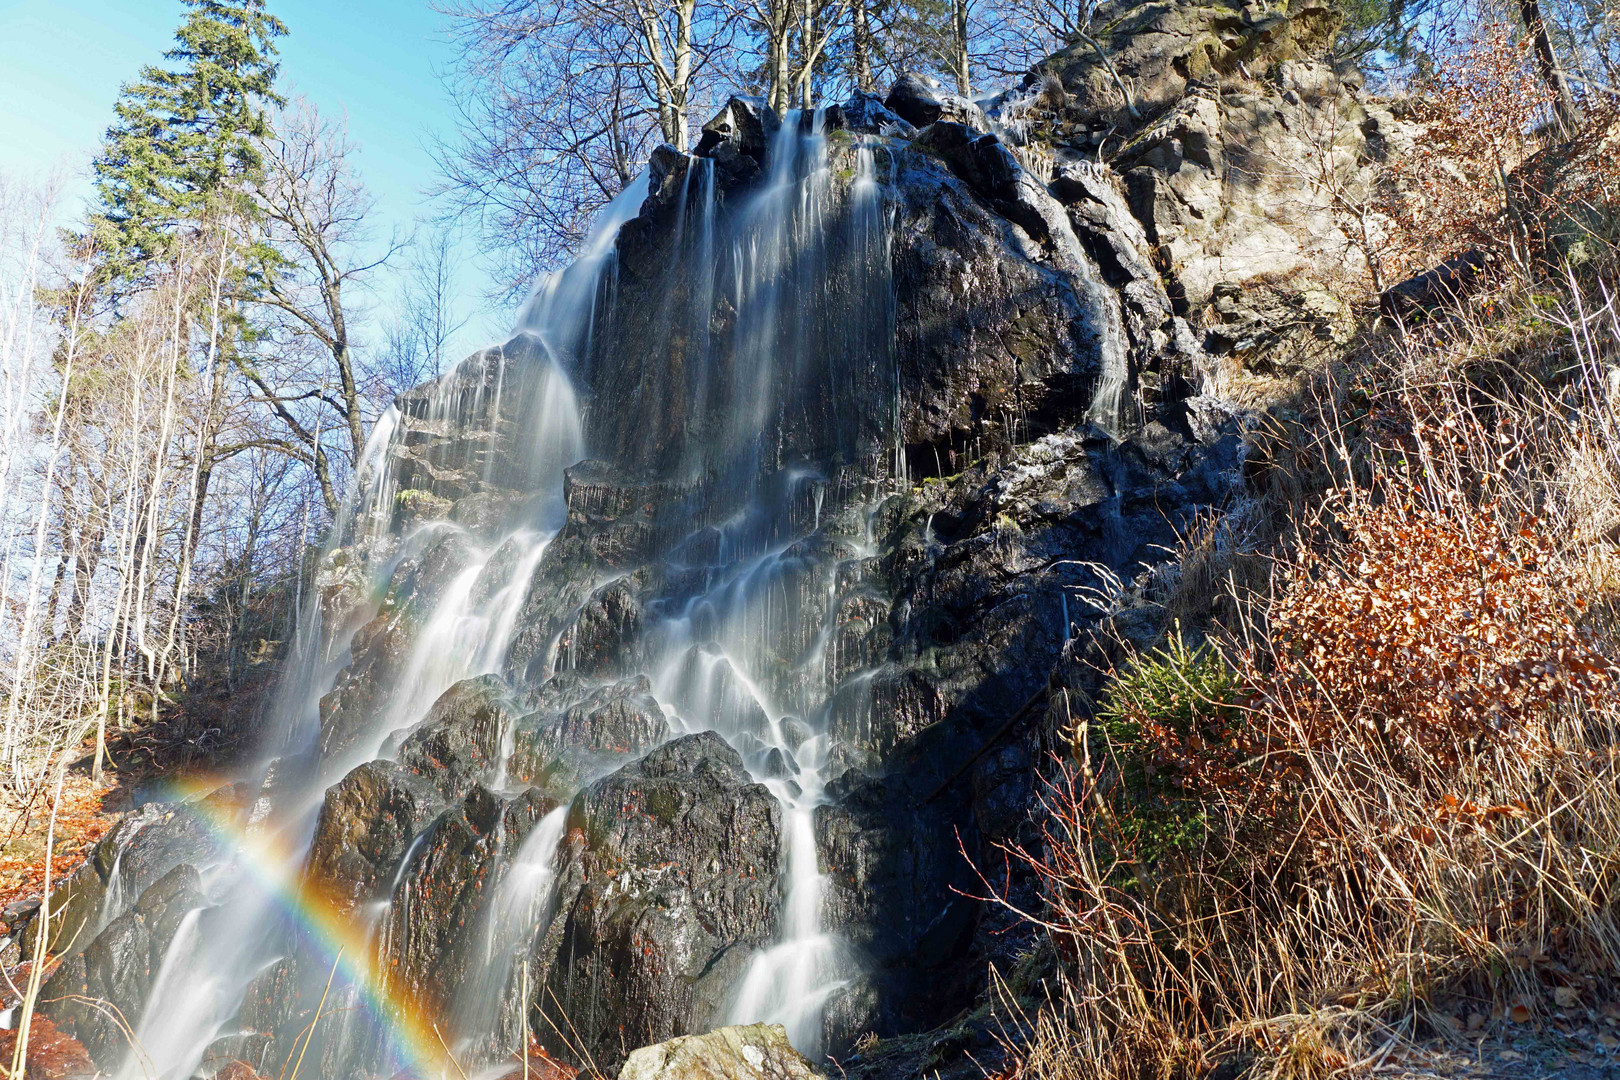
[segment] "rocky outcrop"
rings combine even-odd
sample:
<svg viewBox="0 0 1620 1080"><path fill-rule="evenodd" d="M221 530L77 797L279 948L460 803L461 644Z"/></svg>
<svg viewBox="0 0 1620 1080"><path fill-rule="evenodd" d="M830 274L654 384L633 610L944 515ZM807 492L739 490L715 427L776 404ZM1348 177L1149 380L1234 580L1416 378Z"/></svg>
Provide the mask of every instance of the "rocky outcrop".
<svg viewBox="0 0 1620 1080"><path fill-rule="evenodd" d="M389 908L387 933L392 955L391 982L403 999L448 1016L458 991L484 953L485 945L477 933L481 913L487 909L493 888L537 821L557 804L534 789L508 799L480 785L434 821L422 836L419 849L404 867L397 890L411 902Z"/></svg>
<svg viewBox="0 0 1620 1080"><path fill-rule="evenodd" d="M1261 80L1283 63L1318 56L1330 45L1342 19L1337 8L1320 0L1263 0L1257 3L1238 0L1157 0L1147 3L1118 0L1099 6L1090 19L1090 34L1049 58L1039 68L1060 78L1073 109L1087 116L1138 119L1181 99L1191 85L1225 76Z"/></svg>
<svg viewBox="0 0 1620 1080"><path fill-rule="evenodd" d="M399 397L400 426L351 544L328 559L319 587L340 672L320 703L317 745L286 774L325 777L305 878L336 913L367 923L393 993L426 1016L463 1022L470 987L502 1030L465 1033L481 1053L502 1052L522 1017L557 1062L644 1077L807 1069L777 1028L711 1029L766 999L738 1003L746 978L808 920L842 966L802 1043L844 1055L858 1036L914 1033L971 1013L989 964L1007 965L1029 940L968 895L989 886L1036 904L1030 884L990 858L996 843L1025 836L1039 769L1085 686L1075 636L1118 596L1145 591L1187 529L1240 497L1249 420L1210 392L1292 340L1333 341L1349 308L1341 295L1362 241L1346 214L1395 130L1352 77L1315 58L1333 17L1312 0L1267 6L1211 2L1099 8L1092 35L983 107L920 77L818 112L777 117L754 98L730 98L691 152L658 147L639 193L574 270L547 284L514 339ZM278 942L209 1060L275 1061L312 1019L329 962ZM100 860L64 893L65 919L95 943L58 976L136 1001L163 927L146 914L101 914L112 862ZM118 858L145 893L170 868L208 862L185 814L154 815ZM322 1075L351 1075L382 1060L386 1033L332 1025L310 1051ZM534 891L515 941L489 937L506 882ZM442 660L467 634L496 644L447 676ZM1132 640L1151 641L1160 626L1146 603L1126 628ZM784 914L790 890L812 878L815 912ZM989 1038L964 1020L950 1040Z"/></svg>
<svg viewBox="0 0 1620 1080"><path fill-rule="evenodd" d="M501 766L505 738L519 715L510 690L499 676L487 675L455 683L439 697L425 717L384 750L406 768L434 783L446 800L457 800L475 781L492 778Z"/></svg>
<svg viewBox="0 0 1620 1080"><path fill-rule="evenodd" d="M65 960L42 986L40 996L48 1014L62 1027L72 1032L102 1069L115 1070L129 1048L119 1017L139 1017L167 957L188 918L194 921L204 903L200 878L195 867L181 863L143 891L131 909L116 917L84 949ZM111 1006L113 1011L97 1005L99 1001Z"/></svg>
<svg viewBox="0 0 1620 1080"><path fill-rule="evenodd" d="M1383 105L1362 95L1360 72L1324 60L1340 19L1338 10L1317 0L1108 3L1096 9L1088 34L1037 67L1020 95L996 114L1017 131L1038 130L1053 146L1052 190L1097 232L1136 232L1176 316L1185 319L1213 359L1204 372L1222 392L1233 392L1227 355L1267 376L1297 369L1322 351L1298 343L1342 336L1349 298L1367 287L1367 255L1382 233L1374 187L1380 164L1391 151L1411 144L1414 130ZM1056 78L1064 88L1061 104L1039 106L1041 80ZM1123 191L1130 214L1119 214L1096 195L1108 187ZM1128 258L1112 273L1146 281ZM1087 246L1105 267L1112 259L1107 250L1090 241ZM1292 315L1302 304L1311 310L1304 320Z"/></svg>
<svg viewBox="0 0 1620 1080"><path fill-rule="evenodd" d="M307 877L340 915L351 914L358 905L374 897L389 881L414 838L447 804L438 787L402 764L384 760L362 764L326 792L307 862Z"/></svg>

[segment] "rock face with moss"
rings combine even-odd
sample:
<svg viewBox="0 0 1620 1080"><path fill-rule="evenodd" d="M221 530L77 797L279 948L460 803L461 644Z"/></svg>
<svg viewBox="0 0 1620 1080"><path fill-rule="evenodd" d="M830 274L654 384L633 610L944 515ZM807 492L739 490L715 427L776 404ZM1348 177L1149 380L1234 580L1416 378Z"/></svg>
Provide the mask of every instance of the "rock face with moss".
<svg viewBox="0 0 1620 1080"><path fill-rule="evenodd" d="M687 1032L704 1031L724 1020L732 989L752 950L770 943L775 936L781 897L776 882L780 859L780 807L767 789L751 779L736 751L713 732L677 738L590 786L571 807L556 918L540 947L537 971L550 1000L571 1003L566 1013L584 1050L596 1061L621 1061L625 1046L641 1046Z"/></svg>
<svg viewBox="0 0 1620 1080"><path fill-rule="evenodd" d="M1347 320L1347 293L1368 287L1368 253L1382 235L1374 186L1379 164L1391 150L1410 144L1414 133L1382 104L1362 96L1360 72L1321 59L1340 25L1337 9L1318 0L1229 3L1109 3L1097 8L1088 40L1077 41L1040 65L1035 76L1059 80L1066 100L1041 120L1053 141L1059 185L1083 163L1102 163L1128 202L1170 299L1213 358L1232 356L1268 373L1269 362L1286 362L1311 337L1331 339Z"/></svg>

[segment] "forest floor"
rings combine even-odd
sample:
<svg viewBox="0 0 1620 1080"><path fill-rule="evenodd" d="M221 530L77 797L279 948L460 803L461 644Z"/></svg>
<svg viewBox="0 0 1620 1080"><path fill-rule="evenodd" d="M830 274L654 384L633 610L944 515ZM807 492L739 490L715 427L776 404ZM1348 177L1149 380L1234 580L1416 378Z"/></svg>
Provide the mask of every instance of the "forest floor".
<svg viewBox="0 0 1620 1080"><path fill-rule="evenodd" d="M1371 1069L1372 1075L1393 1080L1563 1080L1595 1080L1620 1076L1620 1006L1609 1005L1610 1015L1590 1018L1584 1023L1572 1023L1568 1032L1552 1029L1528 1030L1516 1035L1489 1035L1473 1040L1440 1040L1411 1044Z"/></svg>
<svg viewBox="0 0 1620 1080"><path fill-rule="evenodd" d="M70 767L65 774L54 826L51 877L58 882L78 866L97 842L111 829L129 803L127 779L109 769L99 785L90 779L89 771ZM53 785L45 785L30 796L5 795L0 801L0 911L19 900L40 896L45 870L45 847L51 826Z"/></svg>

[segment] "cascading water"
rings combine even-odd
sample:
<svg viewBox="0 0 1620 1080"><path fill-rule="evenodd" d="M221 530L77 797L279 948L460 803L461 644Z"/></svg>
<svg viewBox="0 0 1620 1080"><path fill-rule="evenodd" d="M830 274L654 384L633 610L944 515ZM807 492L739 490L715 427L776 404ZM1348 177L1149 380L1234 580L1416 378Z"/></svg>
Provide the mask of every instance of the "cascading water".
<svg viewBox="0 0 1620 1080"><path fill-rule="evenodd" d="M398 409L390 408L377 423L356 468L356 481L322 554L326 566L343 547L375 551L371 580L354 582L357 600L331 624L326 597L310 596L301 613L292 666L282 683L268 744L275 753L263 786L276 805L267 820L255 809L251 838L228 836L245 823L225 819L212 824L227 840L205 872L204 904L188 912L163 958L119 1076L180 1080L193 1074L216 1039L231 1036L231 1025L251 979L316 936L324 938L334 974L345 973L334 996L339 1014L365 1007L363 984L382 980L364 953L381 918L374 912L350 935L301 899L299 880L322 792L351 766L374 756L390 736L419 720L442 691L460 679L499 668L534 567L559 523L560 470L582 456L580 419L571 384L554 355L547 355L531 381L528 426L535 432L524 461L535 497L520 508L515 528L492 544L478 547L467 529L449 522L427 524L395 543L387 538L401 490L399 470L392 464L404 429ZM321 730L321 703L349 661L349 642L377 612L377 603L396 571L449 533L467 539L475 554L425 615L388 706L350 752L320 761L315 745ZM611 238L640 202L633 188L605 212L585 258L538 289L525 311L523 327L549 327L547 350L563 350L588 325L597 284L611 263ZM453 374L443 381L416 425L442 431L484 411L499 414L501 385L487 402L482 384L469 391ZM420 1064L421 1050L383 1037L374 1062ZM373 1000L369 1020L378 1030L398 1029L400 1018Z"/></svg>
<svg viewBox="0 0 1620 1080"><path fill-rule="evenodd" d="M523 985L519 966L526 962L527 946L541 929L547 916L555 877L555 857L566 828L567 806L561 806L547 814L524 838L509 869L495 889L481 928L481 953L475 973L457 1000L454 1028L461 1036L460 1048L466 1060L476 1060L491 1051L498 1057L504 1056L501 1049L521 1043L503 1028L507 994Z"/></svg>
<svg viewBox="0 0 1620 1080"><path fill-rule="evenodd" d="M817 854L816 816L831 772L850 761L844 738L878 661L849 643L862 617L850 606L873 555L868 514L884 483L902 474L889 222L877 150L858 139L832 151L821 113L790 113L769 138L767 175L741 197L722 198L714 161L685 158L662 275L670 287L655 310L619 302L617 239L654 191L646 173L603 213L577 262L536 287L507 346L478 354L380 420L356 471L356 489L322 559L327 578L307 601L270 744L275 756L255 807L219 825L225 841L201 872L200 897L167 949L121 1075L182 1080L265 1037L247 1021L258 986L290 964L296 969L295 1012L309 1023L292 1045L307 1075L442 1075L481 1067L495 1076L516 1040L533 949L551 922L571 810L567 797L542 805L513 774L514 725L504 720L477 797L495 809L453 986L405 987L398 972L421 887L414 884L441 826L416 824L370 900L332 909L307 879L312 839L330 791L364 763L398 750L448 690L472 677L506 673L520 698L548 681L575 688L580 627L564 625L539 663L511 658L572 508L564 503L564 471L592 457L665 493L663 509L645 525L658 581L634 660L675 733L717 731L781 805L778 934L740 969L718 1022L782 1022L802 1051L819 1053L827 1004L859 972L856 957L823 923L825 880ZM383 672L374 693L355 690L362 653ZM575 789L623 763L617 759L580 773ZM436 492L461 483L448 517Z"/></svg>

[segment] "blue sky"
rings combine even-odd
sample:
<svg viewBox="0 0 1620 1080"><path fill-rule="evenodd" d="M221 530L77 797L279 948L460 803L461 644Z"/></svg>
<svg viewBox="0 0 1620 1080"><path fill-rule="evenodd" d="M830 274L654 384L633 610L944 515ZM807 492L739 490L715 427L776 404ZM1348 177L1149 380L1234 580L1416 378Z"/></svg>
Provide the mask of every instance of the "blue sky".
<svg viewBox="0 0 1620 1080"><path fill-rule="evenodd" d="M305 95L326 115L347 117L351 139L361 147L357 167L378 202L378 234L386 236L394 224L405 230L432 210L425 194L437 177L429 149L433 135L452 135L455 114L435 75L452 57L442 33L443 18L423 0L271 0L269 7L288 25L289 35L279 42L283 91ZM65 217L78 218L89 189L85 171L110 120L120 85L134 78L143 64L160 62L184 13L179 0L0 0L0 172L39 180L58 167L69 175ZM474 264L458 270L463 314L474 315L460 345L469 349L511 324L509 311L490 311L480 296L486 281ZM476 253L463 247L464 262L476 264ZM380 282L379 301L386 303L388 283Z"/></svg>

